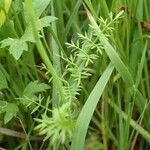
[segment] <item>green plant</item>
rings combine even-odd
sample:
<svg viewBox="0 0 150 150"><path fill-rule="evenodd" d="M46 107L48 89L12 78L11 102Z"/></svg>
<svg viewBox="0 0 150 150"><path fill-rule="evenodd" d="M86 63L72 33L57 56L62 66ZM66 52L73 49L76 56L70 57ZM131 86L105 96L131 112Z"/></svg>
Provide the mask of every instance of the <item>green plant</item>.
<svg viewBox="0 0 150 150"><path fill-rule="evenodd" d="M149 149L150 136L149 105L150 92L149 64L150 60L149 53L149 23L150 15L149 9L150 4L148 0L143 1L133 0L97 0L93 1L89 0L65 0L67 1L53 0L2 0L0 3L0 120L0 145L7 149L51 149L86 150L95 149L99 150L116 149L124 150L131 149Z"/></svg>

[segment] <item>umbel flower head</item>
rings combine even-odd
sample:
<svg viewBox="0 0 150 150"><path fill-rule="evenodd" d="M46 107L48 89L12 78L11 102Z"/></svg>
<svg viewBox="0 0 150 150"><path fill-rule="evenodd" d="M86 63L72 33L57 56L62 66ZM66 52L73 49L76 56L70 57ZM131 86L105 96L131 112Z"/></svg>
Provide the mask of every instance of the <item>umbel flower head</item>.
<svg viewBox="0 0 150 150"><path fill-rule="evenodd" d="M39 125L36 126L35 129L38 130L40 135L45 135L47 136L43 139L46 140L49 138L51 139L51 143L54 144L57 142L61 142L63 144L66 140L71 139L72 135L75 125L75 118L73 114L72 110L70 106L70 104L69 102L64 104L59 108L54 108L52 111L52 117L48 117L48 116L45 112L42 116L42 119L35 119L38 123L39 121Z"/></svg>

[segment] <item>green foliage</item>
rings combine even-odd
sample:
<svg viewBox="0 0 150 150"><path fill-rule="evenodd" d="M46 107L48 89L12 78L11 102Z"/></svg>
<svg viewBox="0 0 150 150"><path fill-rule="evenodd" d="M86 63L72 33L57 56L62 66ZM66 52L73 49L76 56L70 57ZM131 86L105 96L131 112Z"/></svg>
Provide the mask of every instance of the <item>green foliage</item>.
<svg viewBox="0 0 150 150"><path fill-rule="evenodd" d="M0 90L3 89L7 88L8 87L7 80L3 72L0 70Z"/></svg>
<svg viewBox="0 0 150 150"><path fill-rule="evenodd" d="M85 148L86 150L90 150L93 149L94 146L95 150L103 150L104 149L103 144L99 141L99 137L97 135L91 134L90 133L90 137L86 139L88 140L85 141Z"/></svg>
<svg viewBox="0 0 150 150"><path fill-rule="evenodd" d="M104 89L109 79L114 68L112 65L109 65L106 69L105 71L98 81L88 98L77 120L77 122L73 137L73 142L71 148L73 150L79 149L83 149L84 147L84 142L86 134L92 115L93 114L97 104Z"/></svg>
<svg viewBox="0 0 150 150"><path fill-rule="evenodd" d="M33 104L33 101L29 99L34 99L36 101L38 99L36 95L37 94L43 92L44 92L48 89L50 89L50 86L44 83L39 83L38 81L34 81L32 82L31 82L27 85L22 94L22 95L24 98L19 99L21 100L21 104L22 103L25 105L29 105L30 103L30 106L32 102Z"/></svg>
<svg viewBox="0 0 150 150"><path fill-rule="evenodd" d="M34 82L30 82L26 87L24 90L23 95L27 96L31 96L39 92L41 92L45 91L50 88L50 86L44 83L40 83L37 81L32 81Z"/></svg>
<svg viewBox="0 0 150 150"><path fill-rule="evenodd" d="M28 50L28 46L27 42L35 42L34 37L32 33L33 32L32 29L31 25L29 21L29 19L26 15L26 21L27 23L25 31L23 35L18 39L8 38L1 41L1 48L8 47L9 47L9 51L11 55L12 54L17 61L21 56L23 52ZM39 18L44 10L45 10L48 5L50 1L44 1L41 3L40 1L40 3L35 0L34 2L33 0L33 5L35 9L37 20L36 25L37 23L37 28L39 32L45 27L47 27L51 24L50 23L56 20L56 18L52 16L47 16L39 19ZM24 13L26 13L25 11Z"/></svg>
<svg viewBox="0 0 150 150"><path fill-rule="evenodd" d="M1 111L0 109L0 114L3 113L5 113L4 118L4 124L8 123L14 116L15 118L18 111L19 111L18 107L15 103L11 103L4 101L0 101L0 107Z"/></svg>
<svg viewBox="0 0 150 150"><path fill-rule="evenodd" d="M145 150L149 149L150 133L150 122L149 118L150 110L150 90L149 65L150 61L149 52L149 28L150 13L149 9L150 4L148 0L135 1L113 0L67 0L63 1L57 0L25 0L3 1L0 1L0 16L2 24L0 28L0 127L0 132L1 136L0 145L5 145L4 149L39 149L70 150L113 149L123 150L140 148ZM4 2L9 2L9 5L4 6ZM7 12L3 12L5 7L7 7ZM8 138L4 136L12 136L12 138ZM23 136L22 140L18 139Z"/></svg>
<svg viewBox="0 0 150 150"><path fill-rule="evenodd" d="M7 47L8 45L10 54L12 54L17 61L21 56L23 52L23 51L27 51L28 50L28 46L27 42L35 42L32 32L32 28L30 24L25 31L25 32L20 39L18 39L8 38L1 41L1 48ZM50 23L56 20L56 18L51 16L46 16L48 17L44 17L38 20L37 23L38 27L37 27L40 32L44 27L50 26L49 25Z"/></svg>
<svg viewBox="0 0 150 150"><path fill-rule="evenodd" d="M12 54L16 60L18 60L23 52L23 51L27 51L28 47L27 43L24 41L19 39L15 39L9 38L7 39L6 39L2 41L1 42L1 48L3 48L7 46L10 46L9 50L10 54ZM18 51L16 51L17 48Z"/></svg>
<svg viewBox="0 0 150 150"><path fill-rule="evenodd" d="M69 141L72 137L72 133L74 129L75 123L75 117L74 110L71 109L69 101L68 103L64 104L59 108L54 108L52 111L52 117L48 117L48 115L46 113L42 114L42 118L40 119L34 119L40 124L35 127L36 130L39 130L40 135L45 135L47 136L43 139L46 140L49 138L51 139L51 144L55 145L56 144L59 142L61 142L63 144L66 142L64 141Z"/></svg>

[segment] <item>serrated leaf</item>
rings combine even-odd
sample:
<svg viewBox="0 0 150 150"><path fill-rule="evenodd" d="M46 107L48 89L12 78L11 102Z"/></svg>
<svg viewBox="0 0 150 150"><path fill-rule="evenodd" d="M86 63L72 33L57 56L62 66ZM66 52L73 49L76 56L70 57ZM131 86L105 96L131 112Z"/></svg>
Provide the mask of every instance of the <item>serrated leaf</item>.
<svg viewBox="0 0 150 150"><path fill-rule="evenodd" d="M6 107L5 106L5 111L4 122L5 124L9 122L15 115L16 117L16 114L18 111L19 110L17 105L14 103L8 103Z"/></svg>
<svg viewBox="0 0 150 150"><path fill-rule="evenodd" d="M1 42L1 48L3 48L7 46L9 46L9 50L10 54L12 54L17 61L21 56L23 52L28 50L28 47L27 42L31 42L34 43L35 41L34 39L31 24L30 26L29 16L25 7L25 17L26 21L28 24L26 28L24 33L20 39L16 39L8 38L2 41ZM44 27L48 27L51 22L56 20L56 18L52 16L48 16L41 18L43 19L38 19L49 4L51 0L44 0L40 1L38 0L34 0L33 3L33 5L36 17L37 17L37 22L38 30L40 30ZM40 35L39 36L40 38Z"/></svg>
<svg viewBox="0 0 150 150"><path fill-rule="evenodd" d="M49 4L51 0L33 0L33 6L36 17L39 18L45 9L46 9ZM29 18L29 17L26 7L25 9L25 18L27 23L30 19Z"/></svg>
<svg viewBox="0 0 150 150"><path fill-rule="evenodd" d="M50 86L44 83L39 83L39 81L32 81L34 82L30 82L26 87L23 93L23 95L27 96L31 96L39 92L43 92L50 88Z"/></svg>
<svg viewBox="0 0 150 150"><path fill-rule="evenodd" d="M8 46L12 44L13 44L14 39L10 38L8 38L1 41L1 48L7 47Z"/></svg>
<svg viewBox="0 0 150 150"><path fill-rule="evenodd" d="M28 50L28 46L27 43L21 40L17 40L10 46L9 50L10 54L12 54L17 61L21 56L23 52L23 51L27 51Z"/></svg>
<svg viewBox="0 0 150 150"><path fill-rule="evenodd" d="M37 28L39 31L43 29L44 27L48 27L50 24L52 22L56 20L57 20L57 18L53 16L47 16L45 17L44 17L40 19L38 19L36 25L37 23ZM24 41L26 41L34 43L35 41L33 34L33 33L32 29L31 24L29 24L26 29L22 37L20 38ZM40 38L40 35L39 36Z"/></svg>
<svg viewBox="0 0 150 150"><path fill-rule="evenodd" d="M3 113L5 113L4 118L4 122L5 124L9 122L15 115L16 117L16 114L19 110L17 105L14 103L9 103L5 101L0 100L0 114Z"/></svg>
<svg viewBox="0 0 150 150"><path fill-rule="evenodd" d="M0 69L0 90L3 89L7 88L8 87L6 78L2 71Z"/></svg>
<svg viewBox="0 0 150 150"><path fill-rule="evenodd" d="M24 33L20 39L16 39L10 38L5 39L0 42L1 44L1 48L3 48L9 46L9 50L10 54L12 54L17 61L21 56L23 52L23 51L27 51L28 49L28 48L27 42L31 42L34 43L35 41L33 35L33 33L31 25L29 24L26 29ZM56 17L52 16L47 16L37 20L37 28L39 31L43 29L42 28L49 26L49 24L57 19ZM40 38L40 35L39 36Z"/></svg>
<svg viewBox="0 0 150 150"><path fill-rule="evenodd" d="M1 48L3 48L9 46L10 46L9 49L10 54L12 54L17 61L20 57L22 55L23 51L27 51L28 50L28 46L26 42L24 40L18 39L6 38L8 39L3 39L5 40L1 41Z"/></svg>
<svg viewBox="0 0 150 150"><path fill-rule="evenodd" d="M53 16L48 16L44 17L40 19L39 19L37 24L38 26L38 30L40 30L45 27L48 27L49 26L51 22L53 22L57 20L57 18Z"/></svg>
<svg viewBox="0 0 150 150"><path fill-rule="evenodd" d="M47 7L49 4L51 0L44 0L38 1L40 0L34 0L33 2L33 6L36 16L39 18L43 12Z"/></svg>

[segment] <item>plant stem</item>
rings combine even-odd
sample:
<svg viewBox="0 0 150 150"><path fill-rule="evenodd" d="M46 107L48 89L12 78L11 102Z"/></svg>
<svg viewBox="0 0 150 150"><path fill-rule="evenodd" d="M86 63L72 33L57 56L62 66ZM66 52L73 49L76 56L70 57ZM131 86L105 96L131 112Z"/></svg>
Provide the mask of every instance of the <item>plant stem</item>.
<svg viewBox="0 0 150 150"><path fill-rule="evenodd" d="M53 78L54 82L55 85L60 95L60 96L62 103L64 99L65 99L62 86L62 83L53 66L49 58L46 53L44 48L39 38L38 33L36 27L36 17L35 17L33 8L31 0L27 0L27 6L31 22L34 36L36 41L36 45L39 53L47 67Z"/></svg>

